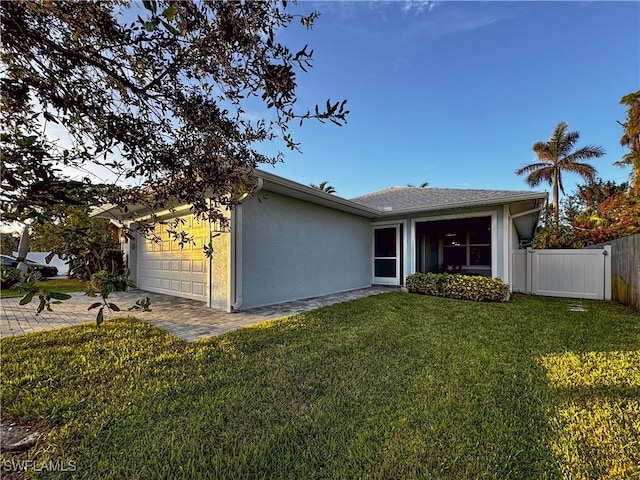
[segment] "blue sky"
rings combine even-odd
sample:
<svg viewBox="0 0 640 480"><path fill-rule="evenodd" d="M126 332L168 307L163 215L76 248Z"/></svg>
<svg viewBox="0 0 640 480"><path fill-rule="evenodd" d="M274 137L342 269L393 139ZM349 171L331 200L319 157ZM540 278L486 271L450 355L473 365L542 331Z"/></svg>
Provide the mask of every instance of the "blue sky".
<svg viewBox="0 0 640 480"><path fill-rule="evenodd" d="M622 130L616 121L625 119L625 109L618 103L622 96L640 88L640 2L395 2L301 2L293 9L305 12L316 9L322 14L311 32L300 28L285 29L280 39L294 51L307 43L315 52L314 68L298 77L300 109L327 101L347 99L351 114L345 127L308 122L301 129L293 128L294 138L302 144L302 154L286 151L285 163L266 170L305 184L328 180L341 196L348 198L387 187L428 181L431 187L504 189L530 189L513 170L536 159L531 149L534 142L548 139L554 127L562 120L582 135L577 146L593 144L605 147L607 155L592 162L604 180L626 181L629 170L611 166L626 152L619 144ZM579 178L565 177L565 188L572 190Z"/></svg>

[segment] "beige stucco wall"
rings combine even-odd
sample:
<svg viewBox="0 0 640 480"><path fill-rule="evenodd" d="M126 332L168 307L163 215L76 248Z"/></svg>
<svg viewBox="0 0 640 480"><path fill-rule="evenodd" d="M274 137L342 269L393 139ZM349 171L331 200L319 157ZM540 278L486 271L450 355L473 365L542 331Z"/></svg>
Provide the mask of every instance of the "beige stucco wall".
<svg viewBox="0 0 640 480"><path fill-rule="evenodd" d="M211 283L211 307L216 309L227 310L230 296L230 238L231 236L229 232L220 233L218 232L212 232L212 240L213 254L210 261Z"/></svg>

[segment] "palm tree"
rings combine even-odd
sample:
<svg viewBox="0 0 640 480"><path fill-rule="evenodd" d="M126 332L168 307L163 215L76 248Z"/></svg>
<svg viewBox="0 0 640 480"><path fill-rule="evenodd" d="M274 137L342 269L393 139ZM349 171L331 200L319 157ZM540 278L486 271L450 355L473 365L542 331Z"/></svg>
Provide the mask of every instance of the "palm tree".
<svg viewBox="0 0 640 480"><path fill-rule="evenodd" d="M528 185L535 187L544 181L553 186L553 208L555 229L559 227L559 192L565 193L562 181L562 172L564 171L578 174L590 183L595 180L596 169L587 163L578 162L581 160L597 158L605 154L605 150L601 146L588 145L572 152L579 137L579 132L567 132L568 126L565 122L560 122L555 128L548 142L537 141L533 146L533 150L537 155L539 162L528 164L514 172L518 175L528 174L525 180Z"/></svg>
<svg viewBox="0 0 640 480"><path fill-rule="evenodd" d="M629 148L631 150L624 155L623 159L614 163L615 166L624 167L631 166L632 170L630 174L630 179L632 183L634 193L640 194L640 90L624 96L619 103L628 106L627 119L625 123L618 122L624 129L624 133L620 141L621 145Z"/></svg>
<svg viewBox="0 0 640 480"><path fill-rule="evenodd" d="M317 185L313 183L309 185L312 188L322 191L326 193L332 194L336 193L336 191L334 187L330 185L329 185L328 181L324 181Z"/></svg>
<svg viewBox="0 0 640 480"><path fill-rule="evenodd" d="M416 187L416 185L410 183L406 185L408 186L406 187L419 188L426 188L429 186L429 182L423 182Z"/></svg>

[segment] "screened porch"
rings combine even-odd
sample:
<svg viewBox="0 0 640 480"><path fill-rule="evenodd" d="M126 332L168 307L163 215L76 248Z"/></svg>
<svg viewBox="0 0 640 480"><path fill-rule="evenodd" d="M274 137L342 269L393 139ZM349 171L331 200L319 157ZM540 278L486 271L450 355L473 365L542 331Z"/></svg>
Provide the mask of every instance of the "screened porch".
<svg viewBox="0 0 640 480"><path fill-rule="evenodd" d="M416 271L424 273L433 272L462 273L492 277L492 245L491 216L418 222L415 229L416 261Z"/></svg>

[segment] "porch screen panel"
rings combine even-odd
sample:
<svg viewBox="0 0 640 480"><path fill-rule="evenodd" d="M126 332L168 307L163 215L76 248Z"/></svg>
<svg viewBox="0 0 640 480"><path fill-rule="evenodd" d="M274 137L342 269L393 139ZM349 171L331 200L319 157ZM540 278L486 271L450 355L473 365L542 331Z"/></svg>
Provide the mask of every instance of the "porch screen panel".
<svg viewBox="0 0 640 480"><path fill-rule="evenodd" d="M391 284L397 284L399 280L399 239L400 225L396 225L389 227L374 227L374 256L373 263L374 283Z"/></svg>
<svg viewBox="0 0 640 480"><path fill-rule="evenodd" d="M396 277L396 259L375 259L374 264L374 277Z"/></svg>
<svg viewBox="0 0 640 480"><path fill-rule="evenodd" d="M396 227L392 228L379 228L375 230L375 240L374 244L375 248L375 257L396 257Z"/></svg>

